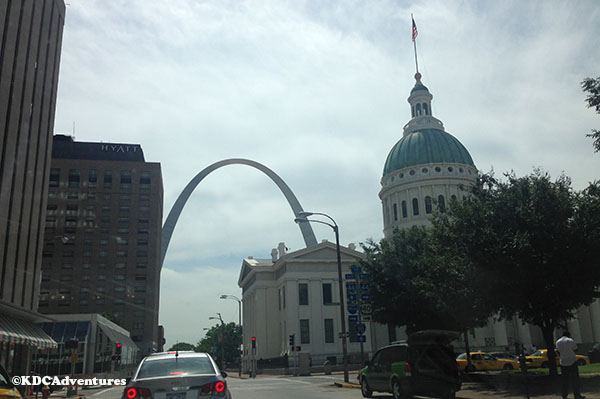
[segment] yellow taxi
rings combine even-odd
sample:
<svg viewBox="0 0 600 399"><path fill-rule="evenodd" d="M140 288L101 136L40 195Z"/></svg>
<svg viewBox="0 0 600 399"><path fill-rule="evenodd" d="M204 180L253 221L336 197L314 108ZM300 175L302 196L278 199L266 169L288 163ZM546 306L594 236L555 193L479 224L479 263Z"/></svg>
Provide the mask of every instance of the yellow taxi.
<svg viewBox="0 0 600 399"><path fill-rule="evenodd" d="M471 358L471 367L468 369L467 362L467 357L466 353L461 354L456 358L456 362L460 370L469 372L474 371L499 370L510 370L519 368L519 361L508 359L499 359L485 352L476 352L470 352Z"/></svg>
<svg viewBox="0 0 600 399"><path fill-rule="evenodd" d="M0 364L0 398L5 399L3 398L10 399L21 399L22 397L12 383L9 376Z"/></svg>
<svg viewBox="0 0 600 399"><path fill-rule="evenodd" d="M536 351L530 355L526 356L528 360L527 364L529 368L538 367L546 368L549 367L549 361L548 356L547 349L541 349ZM583 365L590 364L590 360L588 356L582 355L576 355L577 360L577 364L581 366ZM555 350L556 356L556 364L559 365L560 357L558 351Z"/></svg>

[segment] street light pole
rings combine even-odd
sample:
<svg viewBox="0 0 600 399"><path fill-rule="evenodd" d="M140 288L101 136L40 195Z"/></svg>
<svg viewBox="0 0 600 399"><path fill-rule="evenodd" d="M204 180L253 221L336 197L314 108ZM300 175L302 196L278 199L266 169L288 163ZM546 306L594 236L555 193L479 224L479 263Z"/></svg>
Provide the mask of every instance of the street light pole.
<svg viewBox="0 0 600 399"><path fill-rule="evenodd" d="M235 296L231 295L222 295L221 294L220 299L232 299L238 302L238 314L239 324L241 332L240 341L239 348L238 346L240 356L239 361L239 372L238 374L241 379L242 369L242 359L243 355L242 352L243 332L241 314L241 306L242 302L240 299Z"/></svg>
<svg viewBox="0 0 600 399"><path fill-rule="evenodd" d="M221 324L221 370L225 369L224 351L225 339L225 325L223 321L222 317L220 313L217 313L218 317L209 317L209 319L216 319L220 320Z"/></svg>
<svg viewBox="0 0 600 399"><path fill-rule="evenodd" d="M333 218L327 214L314 212L300 212L295 220L296 223L307 222L314 222L327 225L332 228L335 234L336 242L337 262L340 302L340 314L341 320L342 340L343 362L344 370L344 380L347 384L349 382L348 361L346 324L345 319L345 309L343 291L342 269L339 236L339 229L337 224ZM307 219L307 217L313 215L319 215L328 218L333 224L318 220Z"/></svg>

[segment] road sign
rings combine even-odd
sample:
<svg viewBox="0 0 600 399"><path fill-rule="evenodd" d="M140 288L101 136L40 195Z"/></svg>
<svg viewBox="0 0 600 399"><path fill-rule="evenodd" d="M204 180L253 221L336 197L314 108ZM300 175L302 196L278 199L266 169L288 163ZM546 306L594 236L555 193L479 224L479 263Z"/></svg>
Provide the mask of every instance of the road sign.
<svg viewBox="0 0 600 399"><path fill-rule="evenodd" d="M363 315L370 315L372 312L372 308L371 304L367 303L365 303L361 305L360 313Z"/></svg>
<svg viewBox="0 0 600 399"><path fill-rule="evenodd" d="M347 282L346 285L346 289L348 293L355 293L357 289L357 283L355 282Z"/></svg>
<svg viewBox="0 0 600 399"><path fill-rule="evenodd" d="M366 336L364 335L360 335L355 338L357 338L357 342L364 342L362 343L366 342Z"/></svg>
<svg viewBox="0 0 600 399"><path fill-rule="evenodd" d="M366 282L361 282L360 285L360 290L363 292L368 292L370 288L370 283Z"/></svg>
<svg viewBox="0 0 600 399"><path fill-rule="evenodd" d="M356 274L350 273L349 274L345 274L345 279L348 280L356 280Z"/></svg>
<svg viewBox="0 0 600 399"><path fill-rule="evenodd" d="M360 273L362 272L362 268L357 266L355 266L351 267L352 274L353 273Z"/></svg>
<svg viewBox="0 0 600 399"><path fill-rule="evenodd" d="M366 330L366 325L363 323L357 323L355 326L357 335L363 335Z"/></svg>
<svg viewBox="0 0 600 399"><path fill-rule="evenodd" d="M371 322L372 320L372 316L370 315L362 315L361 317L363 322Z"/></svg>
<svg viewBox="0 0 600 399"><path fill-rule="evenodd" d="M358 306L354 305L348 305L348 313L351 314L357 314L359 309Z"/></svg>
<svg viewBox="0 0 600 399"><path fill-rule="evenodd" d="M361 301L362 303L366 303L371 301L371 295L369 294L362 294L361 297Z"/></svg>
<svg viewBox="0 0 600 399"><path fill-rule="evenodd" d="M357 294L352 294L348 293L347 296L347 300L349 304L352 303L356 303L357 301Z"/></svg>
<svg viewBox="0 0 600 399"><path fill-rule="evenodd" d="M359 316L357 315L349 315L348 318L349 322L358 322L359 320Z"/></svg>
<svg viewBox="0 0 600 399"><path fill-rule="evenodd" d="M370 279L371 275L369 274L363 273L362 272L359 276L361 280L366 280Z"/></svg>
<svg viewBox="0 0 600 399"><path fill-rule="evenodd" d="M339 338L343 338L344 337L344 333L341 332L338 334ZM346 332L345 335L347 337L349 337L349 332Z"/></svg>

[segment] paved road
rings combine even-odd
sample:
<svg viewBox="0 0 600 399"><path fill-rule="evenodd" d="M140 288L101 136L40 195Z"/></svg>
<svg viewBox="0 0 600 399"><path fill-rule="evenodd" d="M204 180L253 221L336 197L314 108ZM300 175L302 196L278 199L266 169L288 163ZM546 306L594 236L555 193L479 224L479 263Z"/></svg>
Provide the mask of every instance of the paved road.
<svg viewBox="0 0 600 399"><path fill-rule="evenodd" d="M341 375L326 376L322 375L315 375L310 377L272 376L261 376L255 379L246 379L228 378L228 385L234 399L326 399L357 399L362 398L360 389L335 387L334 382L344 381ZM520 387L493 387L478 383L464 383L461 391L457 392L457 399L479 399L496 398L500 399L525 398L524 391ZM117 387L106 389L95 389L83 390L88 399L120 399L123 387ZM532 392L531 399L556 399L561 397L554 393L557 389L542 389L538 387ZM588 386L584 386L584 393L588 399L600 399L600 389L596 386ZM375 399L391 399L391 395L381 394L374 394Z"/></svg>

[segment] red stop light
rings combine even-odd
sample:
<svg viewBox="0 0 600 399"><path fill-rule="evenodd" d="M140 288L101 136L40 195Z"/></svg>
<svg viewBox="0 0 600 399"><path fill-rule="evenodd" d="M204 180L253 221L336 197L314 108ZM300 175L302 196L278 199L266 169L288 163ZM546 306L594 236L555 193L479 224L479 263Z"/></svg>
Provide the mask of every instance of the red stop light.
<svg viewBox="0 0 600 399"><path fill-rule="evenodd" d="M256 348L256 337L253 336L251 340L252 342L252 348Z"/></svg>

